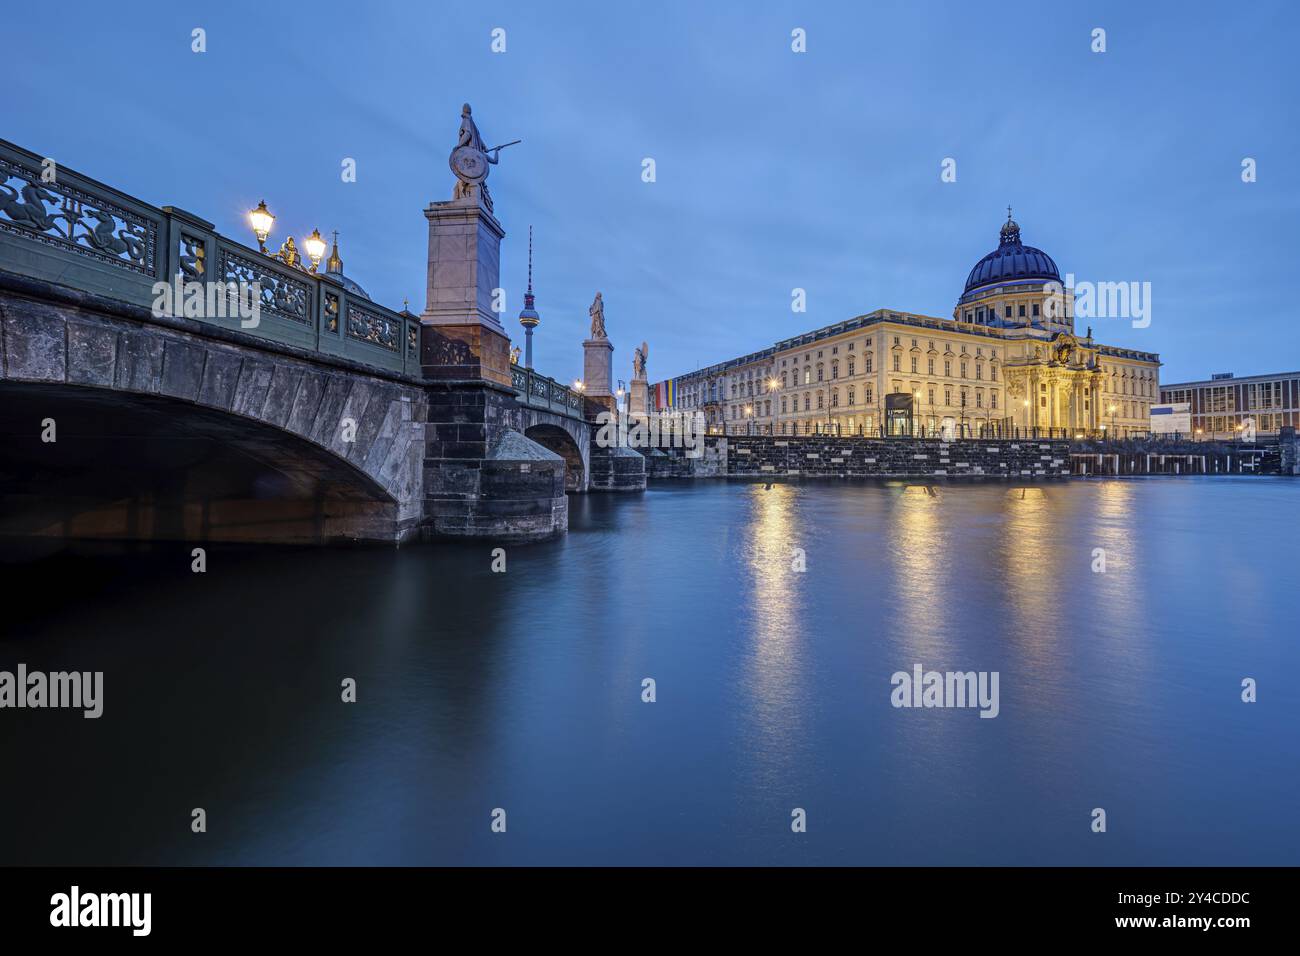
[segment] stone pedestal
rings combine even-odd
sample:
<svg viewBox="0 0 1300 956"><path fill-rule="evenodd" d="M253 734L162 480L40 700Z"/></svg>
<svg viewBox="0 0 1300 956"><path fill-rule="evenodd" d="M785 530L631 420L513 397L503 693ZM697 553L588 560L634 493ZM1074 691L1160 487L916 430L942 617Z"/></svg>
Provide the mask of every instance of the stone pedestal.
<svg viewBox="0 0 1300 956"><path fill-rule="evenodd" d="M584 364L583 381L586 387L585 394L592 398L603 398L613 395L613 345L605 338L584 340Z"/></svg>
<svg viewBox="0 0 1300 956"><path fill-rule="evenodd" d="M652 408L649 398L649 384L647 380L634 378L630 384L628 399L628 415L643 418L649 415Z"/></svg>
<svg viewBox="0 0 1300 956"><path fill-rule="evenodd" d="M440 334L422 337L421 363L430 377L447 380L486 379L508 386L510 382L509 338L493 308L494 291L500 287L499 270L500 243L505 234L501 225L482 203L477 188L469 195L449 201L431 203L425 212L429 227L426 306L420 317L423 326ZM446 347L446 340L466 346L469 351Z"/></svg>

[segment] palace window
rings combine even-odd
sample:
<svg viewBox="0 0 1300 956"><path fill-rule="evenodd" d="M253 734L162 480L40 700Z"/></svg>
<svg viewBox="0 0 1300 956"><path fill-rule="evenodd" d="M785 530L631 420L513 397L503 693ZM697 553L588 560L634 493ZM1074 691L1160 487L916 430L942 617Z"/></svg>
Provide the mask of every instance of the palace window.
<svg viewBox="0 0 1300 956"><path fill-rule="evenodd" d="M977 362L975 367L976 371L976 380L982 380L982 372L983 368L982 363Z"/></svg>
<svg viewBox="0 0 1300 956"><path fill-rule="evenodd" d="M864 389L864 404L872 404L873 399L872 395L873 393L872 386L868 384Z"/></svg>
<svg viewBox="0 0 1300 956"><path fill-rule="evenodd" d="M969 309L965 314L965 321L970 324L973 320L973 314Z"/></svg>
<svg viewBox="0 0 1300 956"><path fill-rule="evenodd" d="M951 377L951 360L944 360L944 377Z"/></svg>
<svg viewBox="0 0 1300 956"><path fill-rule="evenodd" d="M990 391L990 407L993 409L997 409L998 405L998 394L996 390L992 390L994 391Z"/></svg>
<svg viewBox="0 0 1300 956"><path fill-rule="evenodd" d="M976 320L975 320L977 324L982 324L984 321L985 309L982 307L976 309Z"/></svg>
<svg viewBox="0 0 1300 956"><path fill-rule="evenodd" d="M911 359L911 371L914 375L918 372L918 359L914 355Z"/></svg>
<svg viewBox="0 0 1300 956"><path fill-rule="evenodd" d="M935 403L935 399L936 391L932 386L928 391L928 399L930 404L932 405Z"/></svg>
<svg viewBox="0 0 1300 956"><path fill-rule="evenodd" d="M1032 316L1037 318L1040 314L1040 307L1038 303L1034 303L1032 306Z"/></svg>
<svg viewBox="0 0 1300 956"><path fill-rule="evenodd" d="M835 360L831 365L831 375L832 379L838 379L839 375L839 363Z"/></svg>
<svg viewBox="0 0 1300 956"><path fill-rule="evenodd" d="M996 363L990 365L990 380L995 381L997 380L997 367Z"/></svg>
<svg viewBox="0 0 1300 956"><path fill-rule="evenodd" d="M783 397L781 400L781 413L786 414L788 410L787 407L787 399Z"/></svg>
<svg viewBox="0 0 1300 956"><path fill-rule="evenodd" d="M869 352L864 359L864 369L865 373L870 374L872 371L872 356Z"/></svg>
<svg viewBox="0 0 1300 956"><path fill-rule="evenodd" d="M1005 306L1004 315L1005 318L1012 318L1012 306L1009 304Z"/></svg>
<svg viewBox="0 0 1300 956"><path fill-rule="evenodd" d="M817 400L817 409L822 410L824 407L824 397L822 392L818 391L816 396Z"/></svg>
<svg viewBox="0 0 1300 956"><path fill-rule="evenodd" d="M963 379L968 377L968 364L963 360L960 364L960 374Z"/></svg>
<svg viewBox="0 0 1300 956"><path fill-rule="evenodd" d="M935 361L933 358L929 358L927 361L928 375L934 375Z"/></svg>
<svg viewBox="0 0 1300 956"><path fill-rule="evenodd" d="M983 394L982 390L976 390L975 396L976 398L976 407L979 408L983 407Z"/></svg>
<svg viewBox="0 0 1300 956"><path fill-rule="evenodd" d="M847 374L851 377L855 375L855 362L851 357L847 364Z"/></svg>
<svg viewBox="0 0 1300 956"><path fill-rule="evenodd" d="M817 374L816 377L818 382L823 381L824 375L824 369L823 365L819 363L816 369Z"/></svg>
<svg viewBox="0 0 1300 956"><path fill-rule="evenodd" d="M901 356L896 354L893 357L893 371L901 371Z"/></svg>
<svg viewBox="0 0 1300 956"><path fill-rule="evenodd" d="M849 386L847 390L847 402L849 406L853 406L855 403L855 390L853 386Z"/></svg>
<svg viewBox="0 0 1300 956"><path fill-rule="evenodd" d="M1025 317L1026 312L1024 304L1020 304L1018 310L1018 317Z"/></svg>
<svg viewBox="0 0 1300 956"><path fill-rule="evenodd" d="M838 389L831 389L831 407L838 407L839 403L839 398Z"/></svg>
<svg viewBox="0 0 1300 956"><path fill-rule="evenodd" d="M805 366L804 371L804 378L803 385L811 384L811 366Z"/></svg>
<svg viewBox="0 0 1300 956"><path fill-rule="evenodd" d="M952 405L952 396L951 389L945 387L944 394L944 403L947 407Z"/></svg>
<svg viewBox="0 0 1300 956"><path fill-rule="evenodd" d="M810 410L811 397L811 393L804 393L804 404L803 406L805 411Z"/></svg>

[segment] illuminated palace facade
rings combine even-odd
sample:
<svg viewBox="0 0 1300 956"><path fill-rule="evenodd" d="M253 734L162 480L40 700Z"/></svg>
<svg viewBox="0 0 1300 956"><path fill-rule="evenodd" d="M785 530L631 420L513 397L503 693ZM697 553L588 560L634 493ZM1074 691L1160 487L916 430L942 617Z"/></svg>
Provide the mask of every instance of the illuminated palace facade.
<svg viewBox="0 0 1300 956"><path fill-rule="evenodd" d="M1160 402L1159 355L1101 344L1074 329L1072 290L1062 288L1057 265L1046 253L1022 243L1019 226L1009 218L1000 231L999 246L973 266L951 319L880 310L784 340L773 346L660 383L655 390L659 412L702 413L712 432L791 435L825 432L880 434L886 423L885 407L905 405L908 427L924 434L1009 434L1009 427L1122 436L1149 431L1149 406Z"/></svg>

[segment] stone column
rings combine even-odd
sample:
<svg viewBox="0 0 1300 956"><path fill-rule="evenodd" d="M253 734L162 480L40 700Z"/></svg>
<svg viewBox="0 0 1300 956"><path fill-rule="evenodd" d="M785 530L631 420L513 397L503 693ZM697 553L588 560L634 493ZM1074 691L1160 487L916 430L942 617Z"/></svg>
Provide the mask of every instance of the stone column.
<svg viewBox="0 0 1300 956"><path fill-rule="evenodd" d="M612 368L614 347L607 338L594 338L583 341L584 356L583 379L585 387L585 396L590 400L596 402L611 412L616 409L616 401L613 390L614 381Z"/></svg>
<svg viewBox="0 0 1300 956"><path fill-rule="evenodd" d="M1028 425L1029 428L1035 428L1039 427L1040 408L1039 389L1039 379L1038 372L1034 371L1028 376L1029 388L1028 396L1030 403L1030 413Z"/></svg>
<svg viewBox="0 0 1300 956"><path fill-rule="evenodd" d="M500 285L499 272L500 243L505 234L502 227L482 201L479 187L461 198L430 204L424 213L429 223L426 306L420 318L424 330L435 330L439 336L422 335L421 363L432 377L447 379L483 378L510 386L509 338L492 307ZM459 349L447 346L447 340L468 347Z"/></svg>
<svg viewBox="0 0 1300 956"><path fill-rule="evenodd" d="M634 378L629 384L628 411L630 417L644 417L648 415L651 407L649 400L649 384L647 380Z"/></svg>

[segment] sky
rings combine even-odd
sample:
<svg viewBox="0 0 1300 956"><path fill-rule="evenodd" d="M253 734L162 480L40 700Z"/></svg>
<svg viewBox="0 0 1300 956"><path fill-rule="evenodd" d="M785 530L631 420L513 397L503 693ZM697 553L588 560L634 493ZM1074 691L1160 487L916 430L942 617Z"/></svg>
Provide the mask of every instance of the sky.
<svg viewBox="0 0 1300 956"><path fill-rule="evenodd" d="M278 218L271 242L337 229L346 273L387 306L423 308L427 244L426 204L450 198L455 181L446 163L467 100L488 144L520 139L491 171L489 186L503 227L504 324L518 343L529 225L535 229L536 368L565 382L579 376L593 293L603 291L617 378L631 379L633 347L648 340L651 381L690 371L879 308L949 317L972 265L994 247L1009 204L1024 238L1081 280L1151 282L1151 324L1140 329L1124 318L1092 321L1099 342L1161 353L1164 382L1300 369L1294 284L1300 243L1299 3L802 2L507 3L353 2L138 2L21 4L6 13L9 44L0 136L152 204L181 206L252 244L245 213L264 198ZM1242 160L1255 159L1258 181L1242 183ZM792 289L805 289L807 312L791 311ZM191 51L193 29L206 31L206 53ZM956 182L941 182L941 163L956 160ZM792 52L792 30L805 30L806 53ZM1092 52L1094 28L1106 30L1106 52ZM340 176L346 158L356 160L356 182ZM644 159L654 159L655 182L643 182ZM495 29L504 30L505 52L492 51Z"/></svg>

